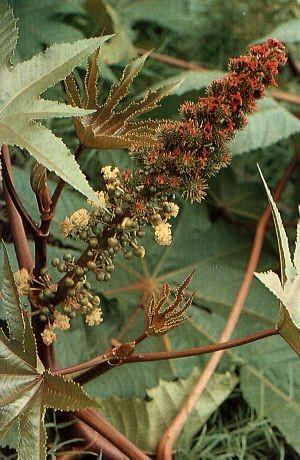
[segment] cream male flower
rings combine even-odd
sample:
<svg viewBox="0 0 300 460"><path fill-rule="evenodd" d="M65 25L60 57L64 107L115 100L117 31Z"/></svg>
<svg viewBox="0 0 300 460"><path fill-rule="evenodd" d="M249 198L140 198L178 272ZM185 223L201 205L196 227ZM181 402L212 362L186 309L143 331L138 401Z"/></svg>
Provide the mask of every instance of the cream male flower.
<svg viewBox="0 0 300 460"><path fill-rule="evenodd" d="M91 206L96 209L98 209L101 207L105 207L106 203L106 199L105 194L103 191L100 191L96 192L96 194L98 197L98 201L96 201L89 199L88 198L87 203Z"/></svg>
<svg viewBox="0 0 300 460"><path fill-rule="evenodd" d="M101 170L103 174L105 181L115 181L118 179L119 171L120 173L119 168L116 167L112 169L112 166L104 166Z"/></svg>
<svg viewBox="0 0 300 460"><path fill-rule="evenodd" d="M53 328L57 328L62 330L66 330L70 328L70 319L68 316L64 315L58 311L56 310L55 309L54 315L54 319Z"/></svg>
<svg viewBox="0 0 300 460"><path fill-rule="evenodd" d="M155 226L155 239L158 244L163 246L167 246L171 244L172 243L172 239L171 226L169 223L163 222Z"/></svg>
<svg viewBox="0 0 300 460"><path fill-rule="evenodd" d="M49 324L49 325L46 326L44 330L41 334L43 342L47 345L51 345L56 339L56 334L55 334L53 326Z"/></svg>
<svg viewBox="0 0 300 460"><path fill-rule="evenodd" d="M168 219L172 217L177 217L177 216L179 212L179 206L176 204L172 202L166 202L167 210L165 213Z"/></svg>
<svg viewBox="0 0 300 460"><path fill-rule="evenodd" d="M21 295L28 295L29 293L30 287L30 283L32 279L32 277L28 271L24 268L21 269L14 273L14 278L18 292Z"/></svg>
<svg viewBox="0 0 300 460"><path fill-rule="evenodd" d="M59 226L62 232L66 237L70 235L79 231L87 226L89 222L90 216L89 212L85 209L83 208L76 211L69 217L65 218L65 220L59 224Z"/></svg>
<svg viewBox="0 0 300 460"><path fill-rule="evenodd" d="M86 315L86 323L90 326L98 325L99 324L103 321L102 314L102 310L99 308L94 308L90 313Z"/></svg>

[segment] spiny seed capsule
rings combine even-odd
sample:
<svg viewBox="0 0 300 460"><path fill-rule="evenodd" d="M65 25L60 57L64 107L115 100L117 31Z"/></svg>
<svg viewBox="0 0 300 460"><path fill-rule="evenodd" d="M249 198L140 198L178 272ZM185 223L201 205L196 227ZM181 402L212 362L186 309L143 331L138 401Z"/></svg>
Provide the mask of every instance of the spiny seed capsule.
<svg viewBox="0 0 300 460"><path fill-rule="evenodd" d="M87 265L88 270L92 271L96 269L96 263L93 261L89 261L88 260Z"/></svg>
<svg viewBox="0 0 300 460"><path fill-rule="evenodd" d="M60 262L59 258L53 258L51 262L51 263L53 267L57 267L60 263Z"/></svg>
<svg viewBox="0 0 300 460"><path fill-rule="evenodd" d="M89 246L94 249L97 248L98 244L98 239L93 237L94 238L90 238L89 241Z"/></svg>
<svg viewBox="0 0 300 460"><path fill-rule="evenodd" d="M70 287L70 288L74 286L74 284L75 284L73 279L69 277L68 277L66 278L65 279L65 285L66 287Z"/></svg>
<svg viewBox="0 0 300 460"><path fill-rule="evenodd" d="M47 316L43 314L39 315L39 317L40 321L44 321L43 322L47 321Z"/></svg>
<svg viewBox="0 0 300 460"><path fill-rule="evenodd" d="M124 258L130 260L128 259L132 259L133 255L133 252L131 251L126 252L124 254Z"/></svg>
<svg viewBox="0 0 300 460"><path fill-rule="evenodd" d="M118 239L114 237L109 237L107 241L109 247L112 248L118 245Z"/></svg>

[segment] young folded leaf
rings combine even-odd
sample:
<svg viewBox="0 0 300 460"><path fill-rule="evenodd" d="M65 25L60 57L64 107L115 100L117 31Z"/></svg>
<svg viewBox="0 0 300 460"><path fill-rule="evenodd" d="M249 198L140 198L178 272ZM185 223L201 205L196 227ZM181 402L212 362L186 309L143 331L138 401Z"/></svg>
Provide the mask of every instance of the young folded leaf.
<svg viewBox="0 0 300 460"><path fill-rule="evenodd" d="M9 339L0 328L0 441L17 423L19 427L18 459L46 459L46 434L44 426L44 416L46 408L51 408L61 410L73 410L99 406L89 398L78 385L59 376L52 375L49 371L45 370L37 355L35 339L27 316L24 315L5 247L4 248L4 258L2 300L4 313L9 329Z"/></svg>
<svg viewBox="0 0 300 460"><path fill-rule="evenodd" d="M184 290L187 289L191 282L193 277L193 271L183 282L176 291L175 300L168 306L165 305L169 298L170 294L170 287L168 283L164 283L160 295L156 299L154 294L150 299L146 307L146 322L145 333L148 335L161 335L165 334L170 330L178 326L184 322L189 318L187 311L193 300L194 295L191 295L186 302L182 306L182 302L184 302L185 296Z"/></svg>
<svg viewBox="0 0 300 460"><path fill-rule="evenodd" d="M296 243L293 262L291 257L286 233L282 223L281 216L269 190L262 173L259 169L268 197L272 211L277 237L280 255L281 271L281 281L276 273L269 271L265 273L255 273L256 277L281 301L279 324L280 334L300 356L300 220L298 221Z"/></svg>
<svg viewBox="0 0 300 460"><path fill-rule="evenodd" d="M65 80L67 96L69 103L74 106L78 105L86 109L92 109L97 110L95 114L81 118L77 117L74 118L74 124L77 135L82 145L89 148L105 149L112 148L129 148L137 141L142 142L146 145L153 145L156 141L156 131L163 120L132 121L132 119L157 107L160 100L170 94L177 88L181 81L162 87L154 91L149 91L143 99L131 102L123 109L116 111L118 104L128 95L132 83L134 79L139 73L149 53L146 53L142 56L134 60L124 68L123 74L118 84L114 84L111 89L105 103L100 106L98 105L97 90L99 76L98 69L98 64L99 50L97 50L90 61L89 67L84 81L85 91L82 103L79 91L75 81L74 76L68 76Z"/></svg>
<svg viewBox="0 0 300 460"><path fill-rule="evenodd" d="M13 13L5 0L0 3L0 49L0 144L16 145L29 151L37 161L66 181L90 199L95 199L95 195L72 155L62 140L53 135L51 131L33 120L57 117L80 116L93 112L89 110L70 106L56 101L40 99L40 94L53 85L63 79L80 63L105 41L109 38L109 36L78 41L72 44L53 45L43 53L36 55L31 59L12 67L11 58L17 42L18 31Z"/></svg>

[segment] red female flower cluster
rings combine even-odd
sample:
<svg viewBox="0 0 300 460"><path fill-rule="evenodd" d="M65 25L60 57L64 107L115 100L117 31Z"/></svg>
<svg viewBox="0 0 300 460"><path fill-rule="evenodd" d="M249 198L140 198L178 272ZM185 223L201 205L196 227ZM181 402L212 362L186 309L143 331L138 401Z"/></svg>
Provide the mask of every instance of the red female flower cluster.
<svg viewBox="0 0 300 460"><path fill-rule="evenodd" d="M284 46L278 41L272 39L261 45L251 46L248 53L244 56L231 60L229 64L229 73L223 78L215 81L207 88L207 97L200 97L196 103L188 101L182 104L180 111L181 118L179 122L169 121L161 125L157 135L158 144L152 147L137 145L131 150L131 155L142 164L144 171L144 182L147 187L153 187L163 193L172 193L177 190L192 200L200 201L205 194L206 182L209 177L228 164L230 160L228 144L235 136L237 131L243 128L246 123L246 115L253 113L256 107L256 100L264 97L266 86L277 85L274 78L278 72L279 63L285 63L286 57Z"/></svg>

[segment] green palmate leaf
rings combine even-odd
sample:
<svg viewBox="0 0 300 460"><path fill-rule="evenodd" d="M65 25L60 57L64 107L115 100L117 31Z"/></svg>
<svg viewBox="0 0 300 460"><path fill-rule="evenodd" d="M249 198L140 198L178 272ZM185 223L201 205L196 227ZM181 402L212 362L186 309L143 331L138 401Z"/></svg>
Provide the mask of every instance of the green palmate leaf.
<svg viewBox="0 0 300 460"><path fill-rule="evenodd" d="M281 268L281 280L275 272L271 271L263 273L256 273L257 278L280 300L281 304L279 325L281 334L294 350L300 355L300 265L299 257L300 235L300 219L297 228L297 236L294 259L294 264L291 258L287 236L283 226L280 214L266 183L260 169L259 169L268 197L272 211L275 226L279 249Z"/></svg>
<svg viewBox="0 0 300 460"><path fill-rule="evenodd" d="M0 70L0 142L18 146L27 149L35 158L39 162L69 183L75 188L88 197L95 199L95 195L70 152L62 141L54 136L48 129L33 121L33 119L56 117L63 117L73 115L86 115L87 111L83 109L73 107L53 101L39 99L40 94L48 88L66 77L73 69L77 65L105 41L107 37L79 41L73 44L52 45L45 53L34 56L31 60L21 63L14 67L7 66L7 62L10 58L17 38L17 30L15 24L12 29L6 27L2 19L2 29L0 29L4 46L5 56L2 52L2 60ZM9 18L11 23L15 23L12 12L4 0L0 7L0 15Z"/></svg>
<svg viewBox="0 0 300 460"><path fill-rule="evenodd" d="M109 4L113 6L123 23L132 26L137 22L142 21L150 21L163 27L174 31L178 34L189 34L196 33L198 34L206 20L205 15L200 15L205 11L202 2L196 2L193 0L172 0L172 3L168 0L110 0Z"/></svg>
<svg viewBox="0 0 300 460"><path fill-rule="evenodd" d="M101 409L101 413L109 419L113 425L121 431L126 437L143 450L150 454L154 454L158 442L163 432L177 413L187 396L188 396L200 373L195 367L190 377L186 379L180 379L175 382L160 380L158 386L147 391L147 400L134 398L124 399L113 397L102 400L98 400ZM227 375L215 374L194 411L190 416L184 431L183 436L185 440L191 441L195 433L200 430L204 423L223 401L227 398L234 388L237 382L236 376L228 373ZM136 427L144 427L140 430Z"/></svg>
<svg viewBox="0 0 300 460"><path fill-rule="evenodd" d="M258 111L250 118L246 127L238 134L236 139L232 145L231 151L233 155L236 155L248 152L255 149L267 147L300 131L300 123L298 119L272 99L270 98L266 98L258 104Z"/></svg>
<svg viewBox="0 0 300 460"><path fill-rule="evenodd" d="M265 36L256 42L263 42L269 38L274 38L283 42L287 44L300 43L300 19L293 19L283 23L278 26Z"/></svg>
<svg viewBox="0 0 300 460"><path fill-rule="evenodd" d="M300 450L300 444L298 428L300 421L300 409L299 398L292 392L297 390L296 381L300 377L299 368L299 362L295 367L289 366L289 374L284 371L280 370L281 362L277 364L277 370L274 369L273 375L269 377L261 372L258 372L256 366L250 365L243 366L241 372L241 385L244 397L250 406L254 408L260 417L266 417L283 432L287 440L295 449L299 454ZM285 380L287 381L285 388L282 388L281 382ZM275 350L270 351L275 356Z"/></svg>
<svg viewBox="0 0 300 460"><path fill-rule="evenodd" d="M9 434L10 429L14 429L17 422L19 426L19 435L18 452L20 460L31 458L46 459L45 444L46 436L44 426L44 414L47 407L62 410L72 410L89 407L98 407L96 403L86 395L78 385L59 376L55 376L45 370L38 358L32 329L28 320L24 317L8 258L6 250L5 249L3 276L3 299L4 315L9 327L10 339L6 337L2 330L0 330L0 441Z"/></svg>
<svg viewBox="0 0 300 460"><path fill-rule="evenodd" d="M83 38L82 32L71 25L70 17L78 16L82 16L84 12L81 6L83 0L66 0L62 2L59 0L44 0L41 2L38 0L9 0L17 18L19 18L20 40L18 45L16 55L22 59L28 59L34 54L43 50L45 45L50 45L54 43L58 43L77 40Z"/></svg>
<svg viewBox="0 0 300 460"><path fill-rule="evenodd" d="M129 103L125 108L117 110L118 104L126 97L130 90L131 85L134 79L139 73L149 53L146 53L142 56L134 60L128 65L124 69L122 76L118 84L114 84L111 89L105 103L101 106L98 105L97 98L97 91L98 69L97 63L98 55L96 52L91 62L85 80L85 91L83 107L93 109L97 112L94 115L80 118L76 117L74 121L76 132L81 144L89 148L105 149L114 148L130 148L132 144L138 141L147 144L152 144L156 142L156 131L159 125L160 121L153 120L143 121L132 121L132 119L157 107L160 100L175 90L180 85L181 81L172 82L171 84L161 87L154 91L148 91L146 95L140 100ZM66 88L69 101L74 107L80 100L80 94L73 77L66 78Z"/></svg>

